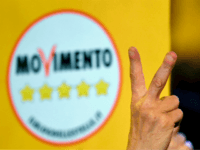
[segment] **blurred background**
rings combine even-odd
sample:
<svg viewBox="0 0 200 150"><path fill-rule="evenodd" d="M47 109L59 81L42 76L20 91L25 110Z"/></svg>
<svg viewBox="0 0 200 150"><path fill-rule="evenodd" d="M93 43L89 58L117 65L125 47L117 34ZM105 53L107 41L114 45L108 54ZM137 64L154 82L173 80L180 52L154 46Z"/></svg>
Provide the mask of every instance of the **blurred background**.
<svg viewBox="0 0 200 150"><path fill-rule="evenodd" d="M180 107L184 113L184 117L182 121L180 131L186 134L187 138L193 142L195 149L200 148L200 144L199 139L200 132L199 128L200 124L199 120L200 118L200 89L199 85L200 81L200 1L196 0L172 0L171 3L171 50L175 51L178 56L178 60L172 73L171 84L171 94L177 95L180 99Z"/></svg>
<svg viewBox="0 0 200 150"><path fill-rule="evenodd" d="M193 143L195 150L200 148L199 136L200 98L200 89L199 85L200 81L200 57L199 53L200 41L200 0L150 0L152 1L144 0L139 1L135 0L108 0L88 0L84 1L80 0L53 0L49 1L31 0L7 0L0 3L0 51L1 55L0 64L0 93L1 97L0 108L0 148L26 148L49 149L65 148L76 149L124 149L126 148L130 126L130 98L131 96L129 74L129 61L127 51L130 46L134 46L139 50L142 60L143 68L147 86L148 87L155 73L162 62L165 54L171 50L176 52L178 56L177 62L172 72L171 78L167 83L160 97L172 94L177 95L180 99L180 107L184 113L184 117L181 124L180 132L184 133L189 141ZM100 78L96 79L92 76L86 76L85 73L94 73L92 69L81 72L75 70L73 75L74 79L68 80L75 87L72 87L73 94L76 95L76 82L90 78L97 80L90 85L94 86L101 79L106 79L103 84L110 87L107 95L96 95L94 87L90 92L95 97L91 100L103 99L112 92L117 96L110 114L104 114L102 110L95 112L98 119L104 116L100 123L103 123L98 131L93 132L97 127L91 129L87 134L83 134L85 138L79 141L74 138L76 142L68 140L64 140L64 144L58 144L56 140L48 141L49 137L31 128L31 133L24 124L31 123L38 127L38 124L34 124L35 118L31 118L29 121L22 122L12 103L13 100L9 92L10 80L9 75L9 68L11 66L11 57L15 49L16 44L20 42L20 38L34 22L51 13L55 13L67 10L77 12L73 14L82 14L83 18L89 18L95 22L94 25L101 26L107 34L108 41L114 45L110 50L114 52L113 59L118 66L114 68L120 72L114 74L108 67L104 66L109 72L103 72L96 73ZM89 26L89 30L72 35L70 39L73 45L74 50L91 50L95 48L105 48L106 44L101 47L99 44L91 46L91 40L104 41L99 39ZM66 95L67 100L59 98L52 99L56 107L58 102L83 102L83 100L89 101L91 97L87 97L83 93L83 97L69 99ZM111 80L106 81L107 77L113 76L119 76L119 90L117 91L112 86ZM75 111L88 117L88 112L93 107L82 108L80 103L76 103L80 108L71 107ZM34 61L39 62L34 65L30 63L35 69L35 73L40 68L42 77L44 77L43 66L37 68L40 61L38 55L34 55ZM38 106L49 106L49 100L40 101L40 98L35 98L38 102ZM27 47L36 41L41 38L42 32L36 32L33 42L27 43ZM73 40L80 36L85 37L90 34L94 37L89 39L85 38L83 41ZM51 80L45 78L40 83L37 79L33 84L42 83L52 84ZM82 28L82 22L77 22L69 28L65 28L69 31L75 26L80 26L76 29ZM38 111L43 111L43 107L38 107L28 111L33 114ZM45 55L47 59L50 53L49 49L56 43L50 43ZM47 39L42 39L41 44L48 43L48 36L51 36L50 32L46 32ZM26 115L27 108L16 110ZM70 50L67 46L60 44L63 49L60 50ZM26 80L27 83L33 79L29 78L21 78L21 81ZM51 116L58 117L55 115L48 115L47 111L47 119L51 120ZM21 97L17 99L20 104L24 102ZM18 56L25 54L32 53L28 50ZM10 89L11 90L17 90L18 97L21 89ZM74 113L68 119L73 121ZM75 42L86 43L83 46ZM57 37L58 44L62 38ZM47 122L41 120L42 125ZM27 102L27 104L33 104L34 102ZM58 110L51 110L49 112L55 112ZM54 86L54 91L58 87ZM66 113L71 112L66 109ZM89 84L90 80L85 82ZM47 127L52 124L46 124ZM91 131L94 134L90 135Z"/></svg>

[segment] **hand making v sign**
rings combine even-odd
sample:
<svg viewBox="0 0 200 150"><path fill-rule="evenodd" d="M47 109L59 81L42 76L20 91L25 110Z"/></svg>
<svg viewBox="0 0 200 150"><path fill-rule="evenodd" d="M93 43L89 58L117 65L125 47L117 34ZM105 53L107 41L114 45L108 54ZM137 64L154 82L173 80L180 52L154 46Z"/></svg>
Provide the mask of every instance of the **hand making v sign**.
<svg viewBox="0 0 200 150"><path fill-rule="evenodd" d="M160 94L164 87L166 83L174 65L177 59L177 56L175 52L171 52L167 53L162 64L156 73L152 81L148 90L146 88L145 81L142 69L142 66L139 54L136 48L132 47L129 49L130 67L131 89L132 90L131 113L131 126L129 136L129 140L127 150L144 150L148 149L155 150L153 149L159 150L163 150L167 149L171 140L173 131L180 127L174 125L181 121L183 116L183 112L178 108L179 104L179 100L177 96L167 96L161 99L160 98Z"/></svg>

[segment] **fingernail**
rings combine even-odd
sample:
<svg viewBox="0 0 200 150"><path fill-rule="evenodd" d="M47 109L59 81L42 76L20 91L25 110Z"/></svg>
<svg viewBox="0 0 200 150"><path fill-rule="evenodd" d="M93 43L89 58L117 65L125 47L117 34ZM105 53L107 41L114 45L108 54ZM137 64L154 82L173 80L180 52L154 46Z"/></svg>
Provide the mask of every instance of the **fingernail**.
<svg viewBox="0 0 200 150"><path fill-rule="evenodd" d="M168 53L175 59L177 58L177 54L174 52L172 51Z"/></svg>
<svg viewBox="0 0 200 150"><path fill-rule="evenodd" d="M130 57L133 57L135 54L134 49L136 48L132 47L129 49L129 53Z"/></svg>
<svg viewBox="0 0 200 150"><path fill-rule="evenodd" d="M174 60L174 58L170 55L168 54L166 57L169 62L173 62Z"/></svg>
<svg viewBox="0 0 200 150"><path fill-rule="evenodd" d="M171 66L175 60L176 60L177 56L175 52L172 51L170 52L166 55L166 59L165 59L167 63L169 63Z"/></svg>
<svg viewBox="0 0 200 150"><path fill-rule="evenodd" d="M130 50L129 53L129 54L132 58L134 56L134 52Z"/></svg>

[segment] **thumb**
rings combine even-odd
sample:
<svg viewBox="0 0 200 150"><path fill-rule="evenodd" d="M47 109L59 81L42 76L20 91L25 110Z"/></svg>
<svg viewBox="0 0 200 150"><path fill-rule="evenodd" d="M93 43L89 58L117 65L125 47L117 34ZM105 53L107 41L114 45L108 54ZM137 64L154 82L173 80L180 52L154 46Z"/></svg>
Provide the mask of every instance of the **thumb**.
<svg viewBox="0 0 200 150"><path fill-rule="evenodd" d="M129 51L130 67L130 72L131 84L131 88L132 92L133 100L135 99L136 100L142 97L146 94L147 90L145 84L144 74L143 74L141 61L140 56L136 48L135 47L131 47L130 49L129 47Z"/></svg>

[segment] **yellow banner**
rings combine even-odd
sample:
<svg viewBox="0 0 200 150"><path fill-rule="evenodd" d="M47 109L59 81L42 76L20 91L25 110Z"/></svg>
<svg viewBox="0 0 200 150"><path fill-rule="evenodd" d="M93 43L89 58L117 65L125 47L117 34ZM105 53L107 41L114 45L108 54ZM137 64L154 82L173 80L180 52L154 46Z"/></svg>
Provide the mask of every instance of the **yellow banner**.
<svg viewBox="0 0 200 150"><path fill-rule="evenodd" d="M45 149L49 148L90 149L125 149L127 144L130 124L130 105L131 95L129 73L128 47L132 46L136 46L141 56L146 83L148 86L155 73L162 62L165 54L170 50L169 5L169 1L157 1L159 0L145 1L128 0L122 1L108 1L104 0L98 1L66 1L62 0L58 1L25 1L21 0L13 1L9 0L3 2L0 7L0 12L1 23L0 28L1 38L1 56L0 70L1 68L0 81L1 85L0 89L1 101L0 109L1 119L0 128L1 134L0 141L0 148L32 148ZM162 96L169 95L169 81L162 93Z"/></svg>

